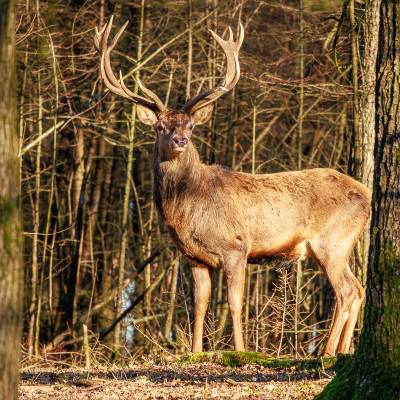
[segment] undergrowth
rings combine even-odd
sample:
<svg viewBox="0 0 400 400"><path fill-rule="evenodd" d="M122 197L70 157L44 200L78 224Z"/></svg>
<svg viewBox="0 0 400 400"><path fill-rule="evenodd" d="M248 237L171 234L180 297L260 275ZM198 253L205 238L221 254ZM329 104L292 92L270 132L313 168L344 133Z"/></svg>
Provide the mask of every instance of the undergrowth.
<svg viewBox="0 0 400 400"><path fill-rule="evenodd" d="M349 357L349 355L340 354L332 357L323 357L316 359L294 359L286 357L278 358L273 358L257 352L247 352L225 351L223 352L211 352L195 353L181 358L177 363L191 363L195 364L202 363L215 363L222 366L241 367L247 364L258 365L268 368L278 370L292 368L294 367L296 371L322 371L327 368L333 368L336 370L340 369Z"/></svg>

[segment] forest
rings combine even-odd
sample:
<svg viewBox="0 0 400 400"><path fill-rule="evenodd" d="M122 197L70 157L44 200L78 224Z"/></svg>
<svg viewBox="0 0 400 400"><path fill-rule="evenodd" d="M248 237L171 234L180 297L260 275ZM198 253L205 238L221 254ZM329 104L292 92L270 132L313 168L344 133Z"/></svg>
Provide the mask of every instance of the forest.
<svg viewBox="0 0 400 400"><path fill-rule="evenodd" d="M241 80L230 93L218 100L211 121L195 128L193 140L203 162L221 164L237 170L260 174L318 167L330 167L346 172L354 139L352 135L353 108L352 55L349 17L340 22L341 4L325 1L305 2L300 12L298 2L144 2L70 2L51 1L17 3L17 22L18 126L20 138L22 201L25 239L24 346L27 357L39 357L45 352L61 352L82 346L84 324L91 336L110 350L104 356L147 354L159 350L157 343L179 352L189 349L193 305L190 264L176 250L152 201L152 149L155 137L152 129L135 119L132 103L107 91L99 75L99 57L93 46L95 27L101 28L114 15L114 34L125 22L130 21L111 56L116 75L121 70L127 86L133 89L138 78L172 109L179 109L188 98L219 84L224 74L225 58L207 29L211 29L224 38L230 25L236 36L239 20L244 25L245 37L240 53ZM334 307L334 296L329 284L315 263L309 261L282 271L268 265L248 266L244 317L246 348L277 356L286 354L303 356L317 352L328 331ZM232 349L231 328L223 270L214 272L212 297L206 323L207 349ZM107 335L103 331L149 287L142 301ZM356 3L354 13L360 18L363 11ZM361 267L355 263L359 279L364 279Z"/></svg>
<svg viewBox="0 0 400 400"><path fill-rule="evenodd" d="M193 278L189 261L177 250L153 201L152 156L156 133L138 120L134 103L109 91L100 74L100 57L94 46L94 35L113 18L111 39L126 22L130 22L111 53L112 70L134 94L139 93L139 81L156 93L167 108L178 110L189 99L222 83L226 68L226 58L209 30L227 40L230 26L236 39L242 23L245 37L239 54L240 80L233 89L216 101L211 120L194 128L192 140L204 164L219 164L237 171L260 174L328 167L352 176L372 190L373 186L375 132L370 128L375 109L371 109L371 87L375 87L375 65L369 53L377 25L370 16L386 1L342 0L257 1L247 0L138 0L134 1L76 0L15 0L16 126L18 137L18 164L19 205L24 242L20 249L23 265L23 324L21 367L51 362L90 366L100 363L128 363L137 360L176 359L191 352L194 315ZM317 264L311 259L286 266L266 262L259 265L247 264L242 325L246 351L263 353L266 357L320 358L336 311L334 290ZM227 300L227 283L222 268L215 269L212 279L212 293L204 327L204 350L210 352L234 350L232 321ZM370 238L368 226L349 259L349 266L364 288L367 283ZM363 324L363 306L354 331L351 352L356 350ZM395 1L393 22L399 8Z"/></svg>

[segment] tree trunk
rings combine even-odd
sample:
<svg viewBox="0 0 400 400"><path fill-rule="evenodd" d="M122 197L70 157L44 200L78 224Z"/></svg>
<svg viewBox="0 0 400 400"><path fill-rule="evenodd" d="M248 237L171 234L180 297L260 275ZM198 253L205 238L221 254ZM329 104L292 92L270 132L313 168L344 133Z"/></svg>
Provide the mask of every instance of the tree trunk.
<svg viewBox="0 0 400 400"><path fill-rule="evenodd" d="M136 111L136 104L132 104L131 118L131 122L128 133L129 137L129 145L127 165L126 170L125 189L123 206L122 229L122 234L120 248L118 279L118 288L116 312L117 317L122 313L122 298L123 284L125 272L125 265L127 241L127 229L130 189L130 185L132 173L133 152L135 131L136 127L135 121ZM142 41L144 25L145 0L141 0L141 10L138 42L137 59L140 60L142 56ZM112 358L115 360L119 358L120 340L120 334L121 328L120 324L117 324L114 333L113 353ZM135 75L136 81L134 89L134 93L137 94L139 88L137 83L139 78L140 70L137 70Z"/></svg>
<svg viewBox="0 0 400 400"><path fill-rule="evenodd" d="M192 26L192 0L187 0L188 6L188 30L189 28L188 37L188 71L187 75L186 92L186 100L190 99L190 94L192 70L193 46L192 41L193 43Z"/></svg>
<svg viewBox="0 0 400 400"><path fill-rule="evenodd" d="M164 335L167 340L170 340L170 336L172 327L173 318L175 306L175 302L177 289L178 277L179 267L179 263L175 262L173 270L170 272L172 275L171 293L168 312L165 327L165 331Z"/></svg>
<svg viewBox="0 0 400 400"><path fill-rule="evenodd" d="M362 72L361 76L362 86L359 108L360 112L359 127L359 131L361 136L362 160L362 171L361 182L372 190L373 188L374 163L375 126L376 104L376 72L375 72L378 47L378 39L380 15L380 1L372 0L366 1L366 9L365 22L363 26L363 37L364 47L361 59L362 63ZM361 249L362 264L363 264L362 283L364 287L366 281L366 274L370 241L370 236L369 231L370 225L369 223L364 231Z"/></svg>
<svg viewBox="0 0 400 400"><path fill-rule="evenodd" d="M377 83L375 161L373 207L371 226L371 241L367 282L367 298L363 329L355 356L351 359L319 396L316 399L398 399L400 395L400 344L398 336L400 329L400 232L399 228L400 214L399 192L400 182L400 148L398 128L400 121L399 86L400 78L400 2L385 1L380 3L380 21L378 54L376 68Z"/></svg>
<svg viewBox="0 0 400 400"><path fill-rule="evenodd" d="M22 326L22 297L23 293L22 266L22 255L23 251L19 213L19 168L18 155L19 147L16 126L16 88L15 65L14 22L14 1L1 0L0 5L0 75L2 83L0 89L0 226L0 357L0 400L17 400L18 392L20 349Z"/></svg>
<svg viewBox="0 0 400 400"><path fill-rule="evenodd" d="M304 100L304 48L303 44L304 34L304 28L303 9L304 7L303 0L299 0L299 51L300 55L299 60L299 71L300 85L299 102L298 125L298 170L301 170L302 166L302 151L303 129L303 122Z"/></svg>
<svg viewBox="0 0 400 400"><path fill-rule="evenodd" d="M359 105L358 74L358 62L357 29L355 17L354 0L350 0L350 8L351 37L352 69L353 100L353 148L352 171L352 176L361 181L362 172L361 170L362 166L361 152L362 154L359 123L359 117L360 109Z"/></svg>

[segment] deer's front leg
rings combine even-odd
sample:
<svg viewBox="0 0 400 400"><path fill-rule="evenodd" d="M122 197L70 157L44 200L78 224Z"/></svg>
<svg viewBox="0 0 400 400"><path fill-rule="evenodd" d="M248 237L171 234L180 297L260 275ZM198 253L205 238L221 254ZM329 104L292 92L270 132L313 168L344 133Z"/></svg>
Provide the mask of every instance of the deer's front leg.
<svg viewBox="0 0 400 400"><path fill-rule="evenodd" d="M237 257L239 258L232 259L225 265L224 269L226 274L228 294L228 301L233 323L234 339L234 346L236 351L245 351L242 328L242 311L244 295L246 261L244 257Z"/></svg>
<svg viewBox="0 0 400 400"><path fill-rule="evenodd" d="M195 319L193 336L192 349L193 353L202 351L203 329L205 316L208 306L211 294L211 286L213 269L204 265L200 265L192 264L192 272L194 284L194 315Z"/></svg>

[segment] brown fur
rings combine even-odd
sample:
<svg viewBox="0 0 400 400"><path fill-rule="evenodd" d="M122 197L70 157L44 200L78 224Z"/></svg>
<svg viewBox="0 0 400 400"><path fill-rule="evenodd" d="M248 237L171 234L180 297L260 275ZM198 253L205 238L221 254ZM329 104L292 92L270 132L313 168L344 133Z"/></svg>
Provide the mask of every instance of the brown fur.
<svg viewBox="0 0 400 400"><path fill-rule="evenodd" d="M211 292L211 280L213 268L221 266L226 273L229 305L233 321L235 350L244 351L241 322L246 262L260 262L265 258L278 260L282 263L291 263L311 257L318 263L332 285L337 297L337 308L330 335L323 355L348 352L358 312L364 296L364 290L347 266L347 257L361 234L370 216L371 192L360 183L331 169L320 169L265 175L254 175L237 172L217 165L207 166L201 163L197 152L190 141L193 125L206 123L212 115L214 101L235 86L240 76L238 57L245 31L240 23L238 40L234 43L232 31L227 42L211 31L212 35L222 48L227 58L227 72L224 83L189 100L180 111L169 111L155 94L140 84L142 90L150 100L137 95L125 87L122 78L119 82L111 70L110 53L127 24L121 28L109 46L107 42L112 26L112 19L95 35L94 44L101 57L101 73L107 87L113 92L137 104L137 116L145 124L152 125L157 135L154 152L154 200L167 225L172 238L181 252L193 262L195 321L192 352L202 351L203 324Z"/></svg>
<svg viewBox="0 0 400 400"><path fill-rule="evenodd" d="M277 257L289 263L312 256L325 273L333 286L338 300L338 310L324 354L334 354L343 330L338 352L348 352L352 333L364 291L347 266L347 257L363 230L370 216L371 193L367 188L355 180L332 169L318 169L262 175L255 175L239 172L217 165L207 166L200 161L198 153L190 141L192 126L190 117L180 112L168 112L153 126L157 135L154 152L154 202L167 224L171 237L184 256L194 262L195 306L195 328L192 351L201 351L203 323L211 291L212 268L222 267L227 274L228 290L228 299L234 323L235 345L236 350L244 350L240 319L243 297L246 261L258 262L265 258ZM174 152L173 138L188 138L186 149L178 153Z"/></svg>

